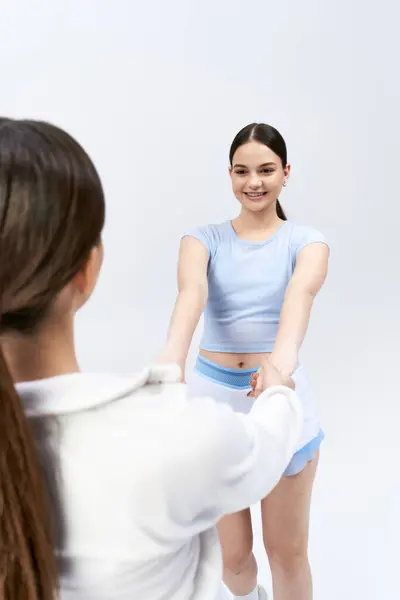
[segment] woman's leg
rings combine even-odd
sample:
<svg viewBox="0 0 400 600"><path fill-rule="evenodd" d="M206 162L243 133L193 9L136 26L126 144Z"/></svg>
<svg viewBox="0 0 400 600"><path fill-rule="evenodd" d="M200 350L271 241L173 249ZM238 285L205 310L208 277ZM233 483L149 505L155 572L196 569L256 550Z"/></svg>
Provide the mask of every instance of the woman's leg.
<svg viewBox="0 0 400 600"><path fill-rule="evenodd" d="M309 521L312 490L319 458L319 451L314 458L298 475L283 477L271 494L261 502L264 544L268 555L272 576L274 596L274 600L312 600L312 581L308 555Z"/></svg>
<svg viewBox="0 0 400 600"><path fill-rule="evenodd" d="M260 600L264 598L262 590L258 594L257 585L257 565L253 552L253 535L250 508L241 512L223 517L218 525L218 530L222 548L224 571L224 582L236 598L244 597L249 600ZM247 397L249 386L250 377L254 370L240 371L242 370L226 369L200 357L197 361L195 370L189 376L188 380L190 396L197 396L212 397L215 401L230 405L236 412L249 412L254 401Z"/></svg>
<svg viewBox="0 0 400 600"><path fill-rule="evenodd" d="M250 510L248 509L244 511L224 517L218 525L218 530L222 548L224 568L224 582L234 596L245 596L249 594L256 588L257 582L257 564L253 552L253 539L252 524Z"/></svg>

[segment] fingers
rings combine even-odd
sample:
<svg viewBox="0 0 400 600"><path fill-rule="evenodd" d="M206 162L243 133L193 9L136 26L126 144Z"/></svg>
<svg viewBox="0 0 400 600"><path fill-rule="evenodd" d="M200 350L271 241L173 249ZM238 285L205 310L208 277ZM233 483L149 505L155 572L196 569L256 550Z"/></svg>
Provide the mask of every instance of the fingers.
<svg viewBox="0 0 400 600"><path fill-rule="evenodd" d="M261 394L263 390L264 380L263 374L260 372L258 372L257 375L255 387L254 389L255 397L257 397Z"/></svg>
<svg viewBox="0 0 400 600"><path fill-rule="evenodd" d="M259 377L259 372L257 371L251 375L250 382L249 382L252 389L248 392L247 397L250 397L255 398L256 396L256 390L257 384Z"/></svg>

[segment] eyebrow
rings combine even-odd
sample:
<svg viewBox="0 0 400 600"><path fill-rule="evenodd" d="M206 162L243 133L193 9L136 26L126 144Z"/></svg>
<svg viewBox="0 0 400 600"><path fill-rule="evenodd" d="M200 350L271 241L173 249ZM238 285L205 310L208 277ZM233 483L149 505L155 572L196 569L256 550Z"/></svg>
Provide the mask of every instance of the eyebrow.
<svg viewBox="0 0 400 600"><path fill-rule="evenodd" d="M259 168L265 167L268 166L276 166L276 163L272 162L268 162L259 166ZM237 164L235 164L233 168L248 168L245 165Z"/></svg>

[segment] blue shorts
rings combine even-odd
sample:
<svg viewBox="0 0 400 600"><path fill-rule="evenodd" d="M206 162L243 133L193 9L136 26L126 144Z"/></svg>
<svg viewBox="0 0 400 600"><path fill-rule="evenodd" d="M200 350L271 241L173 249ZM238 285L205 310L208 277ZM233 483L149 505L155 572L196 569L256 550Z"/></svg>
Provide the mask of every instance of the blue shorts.
<svg viewBox="0 0 400 600"><path fill-rule="evenodd" d="M250 377L257 369L238 370L222 367L198 355L194 370L187 378L190 396L207 396L230 405L235 411L245 413L249 412L254 401L247 396L250 389ZM314 459L325 436L320 426L316 407L308 380L303 366L300 364L292 376L296 384L296 392L303 405L304 417L303 430L298 447L283 475L292 476L301 472L308 463Z"/></svg>

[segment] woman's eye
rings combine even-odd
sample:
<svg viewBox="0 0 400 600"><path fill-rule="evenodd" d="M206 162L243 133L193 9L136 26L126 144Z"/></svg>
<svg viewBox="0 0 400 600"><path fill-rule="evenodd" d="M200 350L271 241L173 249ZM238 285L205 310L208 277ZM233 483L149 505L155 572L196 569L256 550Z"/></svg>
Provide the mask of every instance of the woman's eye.
<svg viewBox="0 0 400 600"><path fill-rule="evenodd" d="M244 175L245 173L245 171L243 170L238 170L237 169L236 174L240 175Z"/></svg>
<svg viewBox="0 0 400 600"><path fill-rule="evenodd" d="M274 170L272 169L263 169L263 171L261 172L269 174L274 172Z"/></svg>

